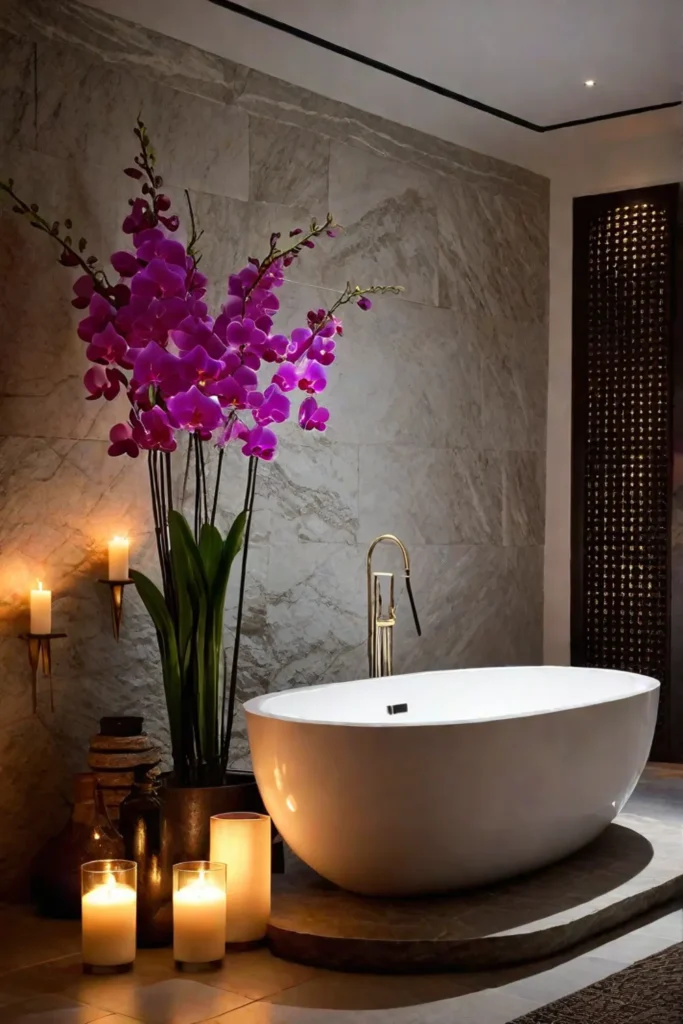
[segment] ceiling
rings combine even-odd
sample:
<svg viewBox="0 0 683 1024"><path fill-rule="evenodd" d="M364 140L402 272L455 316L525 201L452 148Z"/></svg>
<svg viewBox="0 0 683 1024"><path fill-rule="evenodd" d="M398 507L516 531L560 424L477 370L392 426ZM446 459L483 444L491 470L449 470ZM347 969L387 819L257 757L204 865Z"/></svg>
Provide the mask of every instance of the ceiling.
<svg viewBox="0 0 683 1024"><path fill-rule="evenodd" d="M683 80L683 8L678 0L419 0L241 0L242 5L419 77L541 125L591 117L622 110L680 100ZM591 89L583 84L589 78L597 83Z"/></svg>

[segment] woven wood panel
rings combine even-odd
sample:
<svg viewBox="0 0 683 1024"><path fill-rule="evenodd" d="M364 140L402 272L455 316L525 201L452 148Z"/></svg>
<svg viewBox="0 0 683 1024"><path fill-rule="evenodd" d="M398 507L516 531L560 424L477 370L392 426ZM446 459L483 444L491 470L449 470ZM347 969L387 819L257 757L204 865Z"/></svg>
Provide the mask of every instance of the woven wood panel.
<svg viewBox="0 0 683 1024"><path fill-rule="evenodd" d="M575 382L574 415L580 424L579 469L583 475L580 549L581 565L581 662L586 665L631 670L667 680L669 643L669 554L672 351L671 340L672 303L671 290L673 247L670 202L656 198L598 204L584 213L581 337L574 340L583 346L580 364L583 380ZM666 694L663 686L660 724L666 718Z"/></svg>

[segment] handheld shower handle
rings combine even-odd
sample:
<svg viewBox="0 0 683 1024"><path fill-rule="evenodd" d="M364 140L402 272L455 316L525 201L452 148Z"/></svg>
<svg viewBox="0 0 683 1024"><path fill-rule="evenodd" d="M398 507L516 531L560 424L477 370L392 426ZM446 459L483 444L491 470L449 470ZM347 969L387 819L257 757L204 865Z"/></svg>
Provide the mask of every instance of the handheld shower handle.
<svg viewBox="0 0 683 1024"><path fill-rule="evenodd" d="M418 636L421 637L422 633L416 606L412 589L410 572L408 569L405 573L406 588L414 620L416 631Z"/></svg>

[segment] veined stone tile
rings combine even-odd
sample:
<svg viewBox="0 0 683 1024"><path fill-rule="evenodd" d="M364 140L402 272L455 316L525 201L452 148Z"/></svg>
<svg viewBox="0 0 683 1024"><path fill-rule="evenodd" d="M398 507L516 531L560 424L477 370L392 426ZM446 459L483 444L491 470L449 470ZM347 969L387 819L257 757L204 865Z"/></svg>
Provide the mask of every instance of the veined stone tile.
<svg viewBox="0 0 683 1024"><path fill-rule="evenodd" d="M358 491L359 481L358 446L328 441L323 435L311 440L318 443L298 443L289 437L283 444L277 459L269 466L265 484L265 491L271 510L271 543L276 544L297 541L316 541L355 544L358 527Z"/></svg>
<svg viewBox="0 0 683 1024"><path fill-rule="evenodd" d="M7 13L0 16L0 23L31 41L44 40L67 43L105 64L112 65L170 86L176 89L223 103L231 101L239 89L246 70L193 46L72 0L8 0Z"/></svg>
<svg viewBox="0 0 683 1024"><path fill-rule="evenodd" d="M479 342L476 327L447 311L399 300L393 295L375 297L372 310L365 312L352 303L341 310L346 332L336 345L340 356L332 367L331 404L338 410L330 422L330 436L365 444L403 443L428 447L479 447L481 443L481 384Z"/></svg>
<svg viewBox="0 0 683 1024"><path fill-rule="evenodd" d="M367 629L365 573L365 548L344 544L302 543L271 546L268 574L267 642L277 669L268 689L278 690L294 686L334 681L350 677L339 671L339 662L353 649L359 649L363 655Z"/></svg>
<svg viewBox="0 0 683 1024"><path fill-rule="evenodd" d="M400 555L391 555L389 547L383 554L384 562L374 566L396 571L397 603L397 625L395 629L395 669L398 673L484 666L498 663L497 652L500 645L501 615L510 596L507 584L509 565L505 550L500 547L409 544L412 587L422 629L422 637L416 635L410 607L401 574Z"/></svg>
<svg viewBox="0 0 683 1024"><path fill-rule="evenodd" d="M506 452L503 456L503 519L504 541L506 545L520 546L531 545L542 545L544 540L545 510L545 453L527 452Z"/></svg>
<svg viewBox="0 0 683 1024"><path fill-rule="evenodd" d="M502 540L502 477L500 461L495 453L392 445L381 446L362 446L360 453L360 518L359 541L366 542L385 531L396 534L407 544L500 544Z"/></svg>
<svg viewBox="0 0 683 1024"><path fill-rule="evenodd" d="M371 311L363 312L353 302L339 310L344 324L344 335L336 340L336 360L328 369L328 387L318 400L331 410L326 436L331 440L355 444L381 445L389 443L404 443L422 446L482 447L481 414L481 350L489 333L480 338L476 326L455 316L453 312L404 301L392 295L375 297ZM304 323L307 309L330 306L338 296L335 290L288 284L279 291L281 306L275 321L277 329L287 331ZM305 434L296 426L289 426L278 435L314 445L318 437Z"/></svg>
<svg viewBox="0 0 683 1024"><path fill-rule="evenodd" d="M6 438L0 442L0 519L4 525L2 552L0 558L5 585L0 606L11 610L17 602L24 603L31 583L38 577L49 581L57 592L67 584L71 574L92 570L95 577L108 539L115 533L128 532L132 539L150 530L145 461L107 457L107 443L95 441L69 442L66 451L48 439L28 438Z"/></svg>
<svg viewBox="0 0 683 1024"><path fill-rule="evenodd" d="M347 280L364 285L390 284L403 286L405 298L428 305L438 305L437 256L437 212L432 179L423 170L334 142L331 147L329 204L331 211L344 230L323 270L323 283L331 287L343 288Z"/></svg>
<svg viewBox="0 0 683 1024"><path fill-rule="evenodd" d="M3 146L16 145L33 146L35 141L34 128L34 46L29 40L5 30L0 29L0 140ZM4 164L0 168L0 175L3 181L10 175Z"/></svg>
<svg viewBox="0 0 683 1024"><path fill-rule="evenodd" d="M441 183L438 191L439 227L439 304L476 315L489 315L527 323L545 323L547 311L548 276L548 212L546 203L520 197L508 191L450 181Z"/></svg>
<svg viewBox="0 0 683 1024"><path fill-rule="evenodd" d="M328 200L329 141L316 133L298 129L274 120L249 116L250 196L251 201L283 204L289 206L318 206L323 217Z"/></svg>
<svg viewBox="0 0 683 1024"><path fill-rule="evenodd" d="M547 329L545 325L515 324L508 321L489 321L488 326L483 326L484 343L482 365L482 427L481 442L483 447L498 450L518 450L544 452L546 445L547 390Z"/></svg>
<svg viewBox="0 0 683 1024"><path fill-rule="evenodd" d="M506 580L506 597L502 604L500 623L500 632L495 648L496 664L541 664L543 660L543 570L544 550L542 546L507 548L508 572Z"/></svg>
<svg viewBox="0 0 683 1024"><path fill-rule="evenodd" d="M38 119L37 148L48 155L77 158L86 163L109 167L131 162L137 148L132 131L139 111L147 124L157 157L158 168L166 183L246 200L248 196L248 117L243 111L166 87L132 74L126 69L115 69L73 47L62 44L38 42ZM121 145L130 138L130 158L126 157Z"/></svg>
<svg viewBox="0 0 683 1024"><path fill-rule="evenodd" d="M44 716L33 716L30 711L30 676L24 645L12 638L19 655L15 670L24 683L29 697L27 712L23 717L4 722L0 734L0 756L3 766L3 787L0 796L0 811L4 823L0 859L3 893L17 895L25 891L26 863L49 836L60 829L68 817L66 771L48 713ZM40 805L36 801L36 794L40 794Z"/></svg>
<svg viewBox="0 0 683 1024"><path fill-rule="evenodd" d="M475 183L480 182L513 188L521 193L548 198L549 180L527 170L498 160L318 94L260 72L250 69L243 81L238 104L253 114L274 119L280 123L313 131L337 141L397 161L413 165L441 175Z"/></svg>
<svg viewBox="0 0 683 1024"><path fill-rule="evenodd" d="M84 343L77 337L76 328L83 313L71 307L72 285L79 272L58 265L59 246L47 235L32 228L26 219L13 212L9 203L0 203L0 227L5 244L0 255L0 305L3 311L0 351L1 399L0 434L108 438L109 428L120 414L102 402L86 402L82 378L88 366ZM110 235L114 222L110 200L118 185L105 168L90 176L78 165L12 147L5 150L2 173L14 179L16 193L27 202L38 202L40 213L50 222L72 217L74 238L85 236L90 244L86 252L104 257L105 238Z"/></svg>

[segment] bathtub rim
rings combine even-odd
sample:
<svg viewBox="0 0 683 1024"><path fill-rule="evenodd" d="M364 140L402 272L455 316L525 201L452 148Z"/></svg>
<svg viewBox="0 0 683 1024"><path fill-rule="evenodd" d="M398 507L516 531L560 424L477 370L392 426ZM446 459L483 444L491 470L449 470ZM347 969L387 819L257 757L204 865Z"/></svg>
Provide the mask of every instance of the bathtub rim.
<svg viewBox="0 0 683 1024"><path fill-rule="evenodd" d="M498 666L457 669L442 669L398 675L392 678L401 679L407 677L418 679L448 672L461 674L482 672L501 673L512 670L536 669L560 670L564 673L597 672L621 676L640 681L643 685L628 692L555 708L539 708L513 714L499 714L469 719L462 719L431 721L417 721L397 720L395 716L389 716L387 721L365 722L304 718L277 714L264 708L264 704L277 697L304 692L308 693L333 687L342 687L366 682L370 685L377 684L377 679L358 679L293 687L260 695L243 702L242 707L247 715L300 725L331 726L360 729L413 728L460 726L469 726L558 714L630 699L659 691L662 684L653 677L618 669L604 669L592 667L546 665L536 666Z"/></svg>

